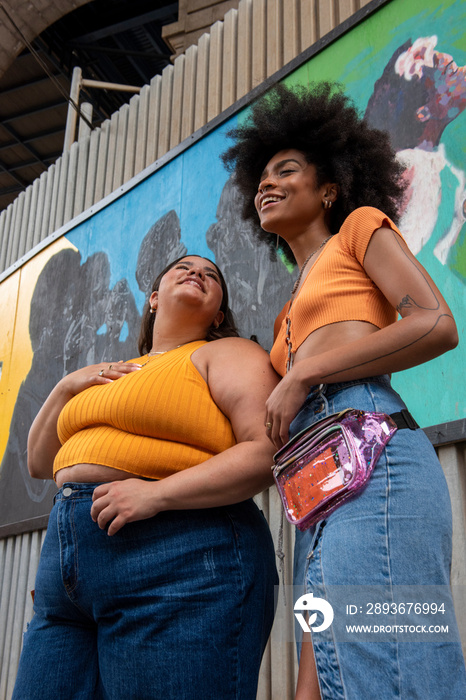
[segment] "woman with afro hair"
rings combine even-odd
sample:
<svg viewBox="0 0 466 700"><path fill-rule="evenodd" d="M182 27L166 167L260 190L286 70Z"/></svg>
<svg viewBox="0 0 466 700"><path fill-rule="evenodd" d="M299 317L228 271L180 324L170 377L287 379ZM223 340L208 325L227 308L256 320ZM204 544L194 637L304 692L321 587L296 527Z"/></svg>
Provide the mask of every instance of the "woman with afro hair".
<svg viewBox="0 0 466 700"><path fill-rule="evenodd" d="M337 605L337 590L344 599L332 627L303 637L301 653L296 700L321 698L327 700L457 699L466 697L466 677L449 585L451 557L451 510L446 480L433 448L390 383L390 374L423 363L457 346L458 336L450 309L432 280L410 251L396 225L403 203L403 173L385 133L369 127L339 88L326 82L303 89L278 85L255 104L244 124L230 132L236 143L222 156L244 198L243 217L257 223L257 237L297 264L299 272L289 300L276 320L271 362L282 379L267 401L265 426L277 450L300 431L327 415L348 408L402 415L399 427L378 461L366 489L305 532L296 531L295 584ZM442 625L448 616L449 634L411 637L400 626L414 620L401 614L401 603L430 601L432 590L443 605ZM386 624L386 633L373 636L339 631L346 604L357 603L358 613L370 612L369 604L379 601L389 613L382 619L363 615L359 622ZM425 616L416 623L439 622L439 618Z"/></svg>

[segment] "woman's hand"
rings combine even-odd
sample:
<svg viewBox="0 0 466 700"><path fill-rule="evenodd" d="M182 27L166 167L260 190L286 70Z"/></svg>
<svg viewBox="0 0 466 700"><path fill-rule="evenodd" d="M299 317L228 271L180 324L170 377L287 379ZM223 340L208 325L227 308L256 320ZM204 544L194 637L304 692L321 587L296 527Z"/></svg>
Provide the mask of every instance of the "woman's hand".
<svg viewBox="0 0 466 700"><path fill-rule="evenodd" d="M105 362L87 366L69 374L62 379L59 384L69 395L74 396L92 386L110 383L132 372L140 369L141 365L134 363L120 361L111 363Z"/></svg>
<svg viewBox="0 0 466 700"><path fill-rule="evenodd" d="M309 392L309 388L311 383L309 379L301 376L299 362L289 371L272 392L266 402L266 414L265 423L267 434L278 451L289 440L289 428L291 421L295 418L306 398Z"/></svg>
<svg viewBox="0 0 466 700"><path fill-rule="evenodd" d="M122 361L113 363L106 362L88 366L67 375L58 383L49 395L32 424L28 438L28 467L30 475L34 478L47 479L52 479L54 458L61 447L57 432L57 422L60 413L68 401L78 394L91 386L107 384L140 369L140 365L133 363L126 363Z"/></svg>
<svg viewBox="0 0 466 700"><path fill-rule="evenodd" d="M114 535L127 523L150 518L157 514L162 508L157 506L156 495L157 482L150 482L135 478L103 484L95 489L93 495L93 504L91 508L91 517L102 530L109 524L107 532L110 536Z"/></svg>

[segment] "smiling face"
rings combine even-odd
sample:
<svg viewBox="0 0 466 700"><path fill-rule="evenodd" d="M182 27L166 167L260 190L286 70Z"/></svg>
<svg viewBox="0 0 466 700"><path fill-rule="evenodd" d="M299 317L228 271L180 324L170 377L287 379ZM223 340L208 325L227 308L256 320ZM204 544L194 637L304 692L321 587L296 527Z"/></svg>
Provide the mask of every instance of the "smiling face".
<svg viewBox="0 0 466 700"><path fill-rule="evenodd" d="M156 311L165 298L167 302L172 300L197 307L202 315L211 319L208 324L215 323L220 324L223 318L221 308L223 296L222 281L217 268L212 262L207 259L196 256L186 256L174 264L161 278L158 289L151 294L150 303L152 309Z"/></svg>
<svg viewBox="0 0 466 700"><path fill-rule="evenodd" d="M268 163L262 174L255 199L255 206L259 216L261 227L266 231L278 234L288 241L296 233L305 230L316 222L323 223L325 214L322 204L328 195L329 184L319 185L315 166L307 162L305 155L297 149L287 149L277 153Z"/></svg>

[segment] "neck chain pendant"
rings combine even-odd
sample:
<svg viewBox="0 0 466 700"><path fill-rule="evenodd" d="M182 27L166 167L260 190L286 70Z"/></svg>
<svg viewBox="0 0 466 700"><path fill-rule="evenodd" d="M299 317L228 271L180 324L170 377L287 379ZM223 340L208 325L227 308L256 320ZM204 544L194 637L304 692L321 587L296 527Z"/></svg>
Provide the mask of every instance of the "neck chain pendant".
<svg viewBox="0 0 466 700"><path fill-rule="evenodd" d="M308 255L301 268L297 279L292 288L291 295L294 295L298 288L305 268L310 259L329 241L332 236L331 234L320 244L318 248L313 251Z"/></svg>
<svg viewBox="0 0 466 700"><path fill-rule="evenodd" d="M286 372L290 371L293 365L294 358L292 344L290 336L291 328L291 319L289 314L287 318L286 331L287 358L286 365ZM291 310L291 303L290 308Z"/></svg>

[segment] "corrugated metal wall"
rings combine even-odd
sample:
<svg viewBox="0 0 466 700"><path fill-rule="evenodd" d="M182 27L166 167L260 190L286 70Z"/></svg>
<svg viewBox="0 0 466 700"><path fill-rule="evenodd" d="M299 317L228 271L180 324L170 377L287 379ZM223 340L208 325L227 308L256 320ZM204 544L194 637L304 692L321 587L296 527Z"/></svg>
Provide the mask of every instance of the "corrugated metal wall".
<svg viewBox="0 0 466 700"><path fill-rule="evenodd" d="M83 137L0 215L0 272L21 263L21 258L53 232L122 185L219 114L367 3L363 0L242 0L237 10L232 10L193 46L180 56L125 106L100 128ZM0 540L0 700L10 699L20 652L22 633L31 615L32 603L29 592L32 588L44 532L40 531ZM261 672L258 700L285 700L293 697L296 675L294 644L283 641L291 636L283 630L294 623L290 608L284 613L281 605L281 612L274 627ZM455 557L453 581L458 584L466 575L464 539L465 525L464 503L466 490L464 467L465 447L444 447L440 452L448 478L455 509ZM269 520L275 540L279 529L280 509L276 492L271 490L257 499ZM286 581L291 584L292 528L285 528ZM464 615L466 609L466 601L458 601Z"/></svg>
<svg viewBox="0 0 466 700"><path fill-rule="evenodd" d="M30 592L34 587L34 581L45 530L25 534L0 540L0 698L4 700L11 697L22 643L22 635L32 615L32 600Z"/></svg>

